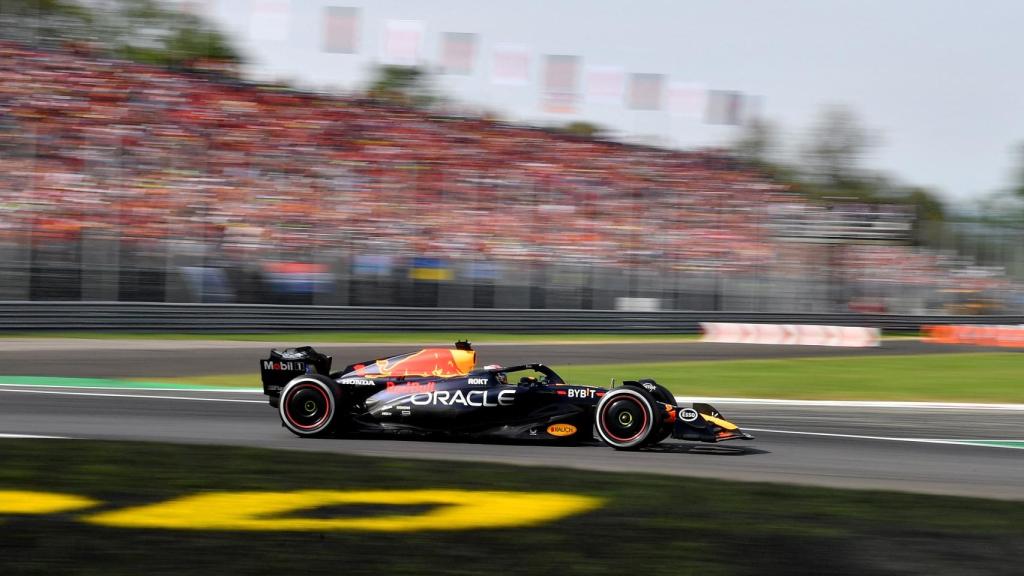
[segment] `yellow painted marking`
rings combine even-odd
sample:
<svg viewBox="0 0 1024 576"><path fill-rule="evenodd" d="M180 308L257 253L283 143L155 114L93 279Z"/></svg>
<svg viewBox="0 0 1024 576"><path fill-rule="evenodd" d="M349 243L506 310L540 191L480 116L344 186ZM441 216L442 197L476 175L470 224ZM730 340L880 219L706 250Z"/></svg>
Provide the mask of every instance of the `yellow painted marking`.
<svg viewBox="0 0 1024 576"><path fill-rule="evenodd" d="M447 490L410 490L350 491L305 490L286 492L223 492L192 495L160 503L94 514L83 518L88 523L112 527L193 530L304 531L346 531L399 532L499 528L536 525L594 509L601 505L601 499L579 495L548 493ZM438 506L422 513L322 518L301 517L298 513L327 506L374 505L434 505Z"/></svg>
<svg viewBox="0 0 1024 576"><path fill-rule="evenodd" d="M36 491L0 490L0 515L13 514L47 514L65 512L95 506L98 502L89 498L68 494Z"/></svg>
<svg viewBox="0 0 1024 576"><path fill-rule="evenodd" d="M721 427L728 430L734 430L738 428L737 426L725 420L721 419L702 413L701 415L704 419Z"/></svg>

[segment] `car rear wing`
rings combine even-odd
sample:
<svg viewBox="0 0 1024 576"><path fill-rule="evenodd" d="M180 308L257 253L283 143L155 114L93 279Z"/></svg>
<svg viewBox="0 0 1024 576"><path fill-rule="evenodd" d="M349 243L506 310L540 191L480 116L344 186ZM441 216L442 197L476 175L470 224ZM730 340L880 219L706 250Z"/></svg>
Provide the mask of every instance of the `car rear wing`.
<svg viewBox="0 0 1024 576"><path fill-rule="evenodd" d="M282 389L288 382L298 376L306 374L314 374L329 375L332 361L332 357L318 352L310 346L271 351L269 358L260 360L261 377L265 395L274 397L279 396Z"/></svg>

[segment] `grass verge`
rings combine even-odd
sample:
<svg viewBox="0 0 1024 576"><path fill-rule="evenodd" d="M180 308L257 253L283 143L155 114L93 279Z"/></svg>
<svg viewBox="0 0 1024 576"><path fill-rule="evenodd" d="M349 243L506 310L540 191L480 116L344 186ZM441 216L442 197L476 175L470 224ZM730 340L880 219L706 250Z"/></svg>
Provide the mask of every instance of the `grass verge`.
<svg viewBox="0 0 1024 576"><path fill-rule="evenodd" d="M80 522L81 511L37 516L1 515L0 572L7 574L331 574L645 574L758 575L901 573L942 574L1017 574L1024 559L1024 503L677 478L444 462L414 461L224 447L53 440L0 440L0 489L66 492L100 501L96 512L149 504L189 494L221 490L272 491L309 490L456 489L577 493L604 499L604 507L536 527L402 533L328 532L246 532L108 528ZM381 509L331 508L295 514L301 517L373 516Z"/></svg>
<svg viewBox="0 0 1024 576"><path fill-rule="evenodd" d="M569 382L607 386L613 376L619 383L624 379L653 378L679 395L795 399L925 401L1024 403L1024 354L1000 353L959 353L916 355L851 357L826 357L758 360L702 361L663 363L552 366ZM258 373L201 376L163 380L221 387L252 387L258 385Z"/></svg>

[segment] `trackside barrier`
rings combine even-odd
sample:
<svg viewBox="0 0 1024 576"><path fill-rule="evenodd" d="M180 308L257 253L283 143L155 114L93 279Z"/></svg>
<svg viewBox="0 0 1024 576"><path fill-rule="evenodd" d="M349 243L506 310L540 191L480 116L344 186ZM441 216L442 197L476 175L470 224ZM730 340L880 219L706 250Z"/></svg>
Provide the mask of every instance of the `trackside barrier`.
<svg viewBox="0 0 1024 576"><path fill-rule="evenodd" d="M702 322L701 326L704 333L702 340L706 342L784 345L804 345L850 347L869 347L878 346L880 341L880 330L876 328L848 326L797 324L722 323L712 322Z"/></svg>
<svg viewBox="0 0 1024 576"><path fill-rule="evenodd" d="M116 302L44 301L0 301L0 334L5 331L204 332L361 331L385 332L450 331L462 332L686 334L700 333L700 322L828 325L833 326L861 326L893 331L918 331L922 325L979 324L1003 325L1024 323L1024 316L974 316L932 315L927 316L849 313L819 314L657 310L644 311L553 309L369 307Z"/></svg>
<svg viewBox="0 0 1024 576"><path fill-rule="evenodd" d="M927 342L942 344L961 344L1015 348L1024 348L1024 325L935 325L922 327Z"/></svg>

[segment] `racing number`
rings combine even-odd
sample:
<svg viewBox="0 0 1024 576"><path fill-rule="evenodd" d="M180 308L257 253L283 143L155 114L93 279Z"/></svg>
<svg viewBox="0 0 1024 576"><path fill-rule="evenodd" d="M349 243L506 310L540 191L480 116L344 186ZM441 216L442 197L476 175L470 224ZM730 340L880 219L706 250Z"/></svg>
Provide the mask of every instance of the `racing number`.
<svg viewBox="0 0 1024 576"><path fill-rule="evenodd" d="M95 514L83 518L88 523L113 527L194 530L323 531L349 530L383 532L401 532L435 530L453 530L529 526L592 510L601 505L601 499L579 495L548 493L449 490L357 491L303 490L287 492L229 492L196 494L159 503ZM373 516L324 518L302 517L301 512L328 506L359 504L406 506L435 505L424 513Z"/></svg>
<svg viewBox="0 0 1024 576"><path fill-rule="evenodd" d="M82 509L98 505L97 501L77 495L50 492L11 490L0 490L0 515L14 514L23 515L37 515L58 513Z"/></svg>

